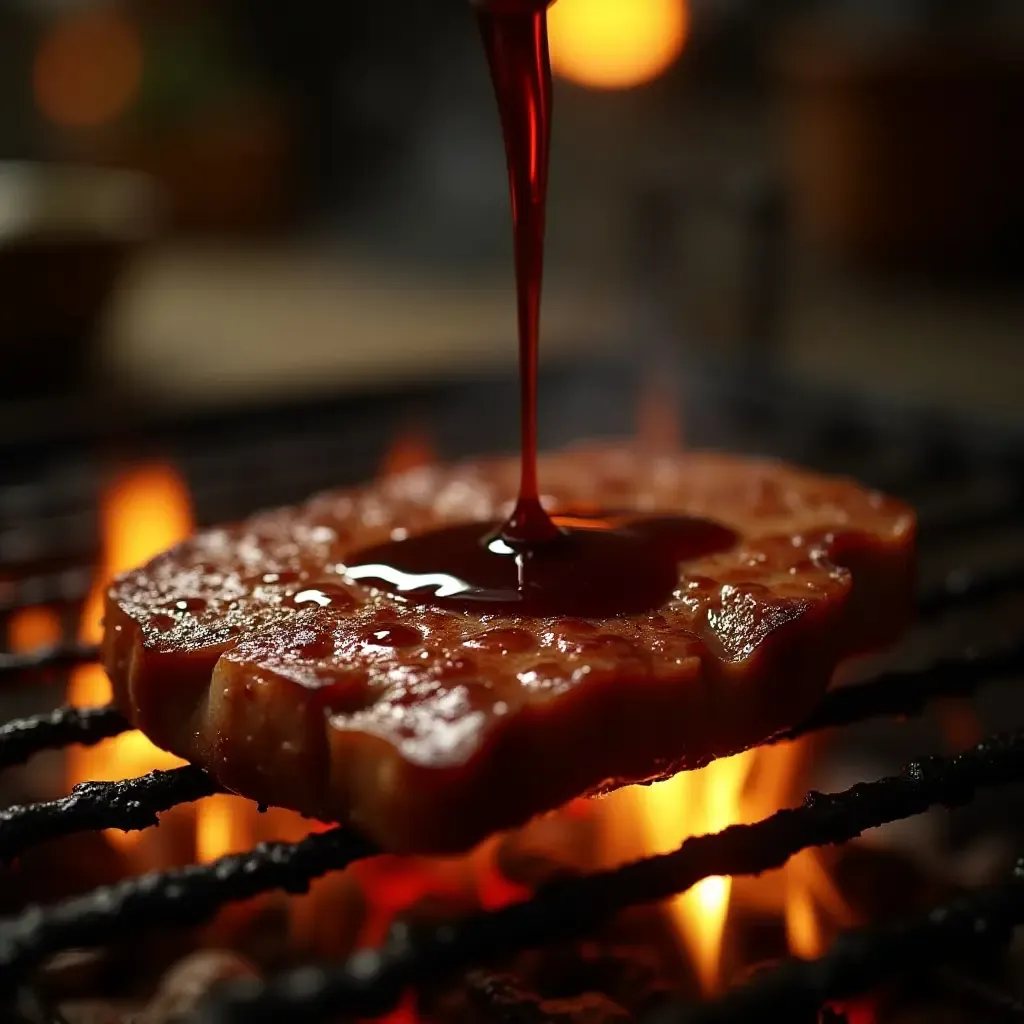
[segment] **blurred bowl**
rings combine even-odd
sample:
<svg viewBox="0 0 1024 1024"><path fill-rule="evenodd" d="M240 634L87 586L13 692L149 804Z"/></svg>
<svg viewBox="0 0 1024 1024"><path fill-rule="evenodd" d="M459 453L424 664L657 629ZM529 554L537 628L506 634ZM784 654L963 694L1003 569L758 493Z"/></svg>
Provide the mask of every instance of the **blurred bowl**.
<svg viewBox="0 0 1024 1024"><path fill-rule="evenodd" d="M0 163L0 354L4 367L0 389L5 395L32 393L73 387L87 380L97 331L122 272L132 256L153 235L157 212L156 190L147 177L138 174L87 167L22 163Z"/></svg>

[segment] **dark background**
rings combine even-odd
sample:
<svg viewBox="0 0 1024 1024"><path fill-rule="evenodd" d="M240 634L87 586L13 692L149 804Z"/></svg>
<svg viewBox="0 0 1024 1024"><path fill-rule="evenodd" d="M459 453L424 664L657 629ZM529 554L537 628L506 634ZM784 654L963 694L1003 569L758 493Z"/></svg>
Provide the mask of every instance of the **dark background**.
<svg viewBox="0 0 1024 1024"><path fill-rule="evenodd" d="M8 397L56 386L175 407L364 388L388 381L512 364L515 357L506 185L493 99L467 0L281 4L272 0L145 0L111 3L12 1L0 8L0 159L0 194L0 343L6 350ZM602 88L558 77L544 353L578 356L657 334L667 348L774 358L799 374L962 407L999 420L1018 416L1024 322L1024 9L1015 0L688 0L618 0L619 14L674 6L687 16L686 46L666 70L628 88ZM616 0L559 0L576 8L555 50L572 49L587 18L616 18ZM80 177L95 166L138 172L101 202ZM615 60L612 44L591 60ZM69 173L54 184L53 164Z"/></svg>

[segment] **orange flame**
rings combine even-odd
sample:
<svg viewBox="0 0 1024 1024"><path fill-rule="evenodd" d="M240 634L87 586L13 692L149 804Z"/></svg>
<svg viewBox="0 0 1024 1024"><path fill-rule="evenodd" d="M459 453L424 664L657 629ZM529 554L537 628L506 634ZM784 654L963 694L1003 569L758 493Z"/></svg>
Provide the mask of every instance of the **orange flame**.
<svg viewBox="0 0 1024 1024"><path fill-rule="evenodd" d="M648 787L634 787L616 792L604 800L608 851L614 862L674 849L688 836L720 831L730 825L755 821L789 804L803 788L804 769L811 757L812 742L804 741L748 751ZM670 920L705 992L713 993L729 980L723 976L723 956L728 915L732 904L776 915L785 922L790 951L799 957L816 957L824 951L826 939L823 921L828 920L833 927L852 923L849 911L833 883L817 850L807 850L790 860L782 870L754 878L709 877L665 905Z"/></svg>
<svg viewBox="0 0 1024 1024"><path fill-rule="evenodd" d="M611 812L606 825L615 831L610 841L615 844L617 836L631 836L640 839L641 849L620 850L626 857L667 852L677 847L686 836L718 831L739 819L741 808L740 798L757 754L752 751L714 762L699 772L684 772L666 781L647 787L634 787L612 795L607 801ZM673 926L691 958L703 988L710 992L718 987L721 949L733 880L723 877L709 877L669 902L668 910Z"/></svg>
<svg viewBox="0 0 1024 1024"><path fill-rule="evenodd" d="M59 616L51 609L43 607L31 607L18 610L10 619L7 628L7 641L11 652L24 653L56 645L62 638L63 632Z"/></svg>
<svg viewBox="0 0 1024 1024"><path fill-rule="evenodd" d="M683 50L689 27L688 9L685 0L560 0L549 11L548 19L552 68L560 76L581 85L602 89L629 89L656 79L672 65Z"/></svg>
<svg viewBox="0 0 1024 1024"><path fill-rule="evenodd" d="M391 476L433 464L436 460L436 451L428 433L416 425L408 427L397 435L389 447L380 467L380 476Z"/></svg>
<svg viewBox="0 0 1024 1024"><path fill-rule="evenodd" d="M252 802L244 798L226 794L211 797L196 805L196 860L201 863L207 863L229 854L243 852L252 847L255 841L255 819L258 813Z"/></svg>
<svg viewBox="0 0 1024 1024"><path fill-rule="evenodd" d="M131 469L114 480L104 494L101 502L102 559L96 582L85 604L78 638L87 644L101 641L104 596L111 577L136 566L188 535L192 528L189 497L183 482L170 466L155 464ZM92 748L72 748L67 755L70 785L87 780L110 781L142 774L156 768L171 768L184 762L152 745L142 733L132 730ZM70 704L82 707L108 704L112 697L110 682L101 666L94 664L77 667L70 677L67 696ZM111 831L107 836L124 850L136 846L142 834Z"/></svg>

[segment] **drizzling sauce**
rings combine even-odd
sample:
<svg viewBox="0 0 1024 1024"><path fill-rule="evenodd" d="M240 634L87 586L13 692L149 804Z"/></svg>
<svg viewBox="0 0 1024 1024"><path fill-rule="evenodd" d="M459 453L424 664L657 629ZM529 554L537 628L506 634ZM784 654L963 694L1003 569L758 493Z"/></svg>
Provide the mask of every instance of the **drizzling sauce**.
<svg viewBox="0 0 1024 1024"><path fill-rule="evenodd" d="M538 616L557 615L598 618L643 612L663 604L678 586L678 563L735 546L736 534L721 525L698 519L614 514L598 517L550 516L540 502L537 469L537 375L551 118L551 80L546 11L551 0L475 0L503 129L510 184L518 310L521 405L521 467L518 500L505 523L473 523L446 528L356 553L346 568L347 577L424 604Z"/></svg>
<svg viewBox="0 0 1024 1024"><path fill-rule="evenodd" d="M548 46L546 9L550 0L479 0L479 23L497 99L504 138L510 185L517 294L521 400L521 471L519 495L514 511L501 530L506 540L515 545L536 545L557 539L558 530L540 503L537 473L537 377L552 105L552 83Z"/></svg>

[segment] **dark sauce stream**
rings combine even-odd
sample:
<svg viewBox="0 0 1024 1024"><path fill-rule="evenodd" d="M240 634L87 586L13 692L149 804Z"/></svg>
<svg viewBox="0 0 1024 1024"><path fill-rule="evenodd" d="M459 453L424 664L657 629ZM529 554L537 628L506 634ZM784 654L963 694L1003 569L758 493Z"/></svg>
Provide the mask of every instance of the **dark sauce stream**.
<svg viewBox="0 0 1024 1024"><path fill-rule="evenodd" d="M601 618L642 612L662 605L676 589L679 562L733 547L737 538L728 528L701 519L612 513L597 517L550 516L540 503L537 470L537 373L551 118L552 82L548 49L546 8L551 0L474 0L498 103L505 144L510 183L518 307L521 398L521 473L518 500L507 522L460 524L356 553L346 570L347 577L425 604L492 612Z"/></svg>

